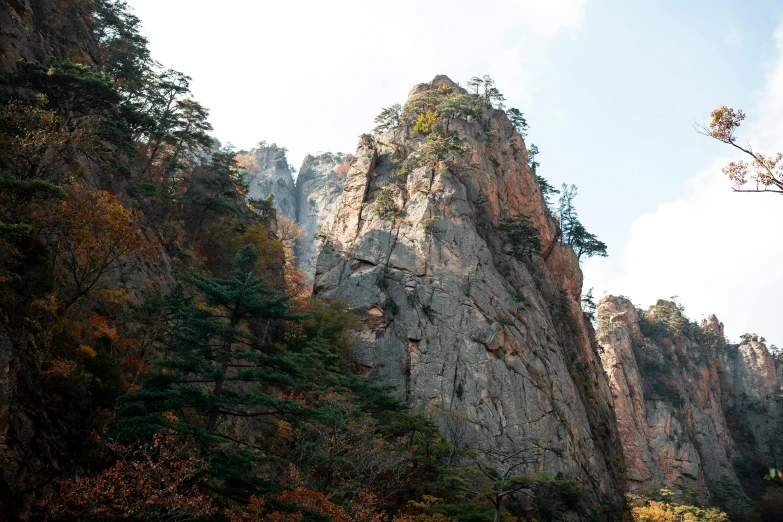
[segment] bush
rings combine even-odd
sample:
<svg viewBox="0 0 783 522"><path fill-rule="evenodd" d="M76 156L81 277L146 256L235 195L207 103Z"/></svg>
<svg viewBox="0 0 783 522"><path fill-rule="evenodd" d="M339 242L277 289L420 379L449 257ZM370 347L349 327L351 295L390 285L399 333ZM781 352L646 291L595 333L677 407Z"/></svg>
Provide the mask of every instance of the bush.
<svg viewBox="0 0 783 522"><path fill-rule="evenodd" d="M552 522L554 519L554 511L552 505L546 500L541 499L536 501L536 506L539 512L542 516L547 522Z"/></svg>
<svg viewBox="0 0 783 522"><path fill-rule="evenodd" d="M435 224L440 218L436 216L436 217L427 218L422 221L422 225L424 229L427 234L431 234L434 232Z"/></svg>
<svg viewBox="0 0 783 522"><path fill-rule="evenodd" d="M367 147L373 147L375 146L375 142L374 138L371 134L365 133L364 133L360 135L360 140L361 144Z"/></svg>
<svg viewBox="0 0 783 522"><path fill-rule="evenodd" d="M388 218L395 218L400 217L401 213L396 206L394 199L394 192L393 188L387 185L382 188L378 194L375 201L374 209L378 216L383 219Z"/></svg>
<svg viewBox="0 0 783 522"><path fill-rule="evenodd" d="M513 257L520 260L525 256L529 257L532 252L539 252L542 247L539 231L532 224L528 216L520 213L513 217L501 220L498 226L498 230L506 233L510 247L508 252Z"/></svg>
<svg viewBox="0 0 783 522"><path fill-rule="evenodd" d="M440 116L435 112L428 109L425 113L419 114L413 130L424 135L427 135L434 131L439 120L440 120Z"/></svg>

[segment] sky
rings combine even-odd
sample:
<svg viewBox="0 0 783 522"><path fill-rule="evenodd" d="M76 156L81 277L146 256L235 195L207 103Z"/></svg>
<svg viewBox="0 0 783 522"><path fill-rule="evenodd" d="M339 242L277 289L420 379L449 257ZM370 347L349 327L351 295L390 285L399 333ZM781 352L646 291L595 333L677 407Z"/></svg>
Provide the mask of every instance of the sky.
<svg viewBox="0 0 783 522"><path fill-rule="evenodd" d="M595 296L623 294L642 307L676 295L694 321L714 312L724 324L731 340L752 331L779 345L783 344L783 274L776 265L783 251L775 226L783 221L783 195L733 193L720 167L737 156L726 146L695 133L694 124L707 121L710 111L722 105L743 109L748 115L739 135L763 152L783 151L783 4L777 1L677 0L640 1L606 0L487 0L483 2L452 0L378 2L371 0L268 0L263 1L128 0L143 22L154 57L166 66L190 74L194 96L209 108L216 138L246 149L263 140L289 148L289 160L297 167L306 153L355 151L358 134L370 131L379 109L404 100L413 86L443 73L464 85L471 76L490 74L509 105L523 111L530 125L527 142L539 146L540 174L557 186L565 182L579 186L576 207L585 226L608 244L609 257L584 261L585 291L593 286Z"/></svg>

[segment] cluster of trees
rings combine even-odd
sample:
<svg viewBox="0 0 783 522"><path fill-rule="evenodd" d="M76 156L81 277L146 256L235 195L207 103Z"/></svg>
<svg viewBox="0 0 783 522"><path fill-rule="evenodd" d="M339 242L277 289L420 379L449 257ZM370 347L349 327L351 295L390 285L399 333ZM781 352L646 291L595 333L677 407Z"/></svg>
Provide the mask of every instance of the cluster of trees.
<svg viewBox="0 0 783 522"><path fill-rule="evenodd" d="M682 521L715 522L731 522L729 516L724 512L716 508L703 506L697 499L697 492L691 488L682 488L677 490L670 488L643 490L628 494L628 500L631 507L631 512L634 522L678 522Z"/></svg>
<svg viewBox="0 0 783 522"><path fill-rule="evenodd" d="M395 104L382 110L375 120L374 136L402 125L411 127L414 132L425 137L426 142L422 149L399 164L392 177L402 181L411 168L428 158L436 166L441 160L452 166L460 159L464 159L464 152L454 132L449 130L450 123L455 119L480 118L484 107L505 111L515 130L524 138L530 128L522 112L514 108L505 109L505 97L497 88L493 79L485 74L481 77L474 76L468 82L469 94L456 93L449 87L444 85L437 90L427 91L410 99L405 107ZM562 241L572 246L578 258L598 256L607 257L607 246L584 227L577 214L574 203L577 192L576 186L564 184L561 190L557 190L544 178L537 173L540 162L536 158L540 151L536 145L532 144L527 151L528 165L537 179L546 204L557 216L560 224ZM520 214L499 222L498 230L506 234L510 248L509 253L518 259L540 251L542 247L539 233L532 224L528 216ZM551 199L554 194L560 194L556 209L552 209L553 204ZM385 189L383 202L387 204L389 189Z"/></svg>

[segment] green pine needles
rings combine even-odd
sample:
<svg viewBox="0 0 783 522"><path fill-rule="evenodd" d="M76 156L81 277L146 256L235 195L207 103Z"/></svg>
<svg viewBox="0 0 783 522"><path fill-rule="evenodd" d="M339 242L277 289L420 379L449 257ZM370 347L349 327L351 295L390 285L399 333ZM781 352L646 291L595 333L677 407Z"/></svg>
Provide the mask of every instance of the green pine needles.
<svg viewBox="0 0 783 522"><path fill-rule="evenodd" d="M193 437L197 442L199 457L209 465L210 487L231 498L242 498L276 489L276 485L259 477L256 471L259 462L265 460L264 449L235 434L258 418L295 413L299 408L299 402L277 398L279 388L293 385L300 371L291 354L265 341L270 322L279 319L302 319L289 311L289 297L267 289L266 280L253 274L260 254L249 244L240 249L235 258L235 270L231 279L216 279L191 272L183 278L197 292L195 297L186 297L182 286L178 287L159 304L170 321L169 342L163 351L163 357L148 374L141 391L129 393L121 399L125 404L118 427L122 439L147 440L155 433L169 430Z"/></svg>
<svg viewBox="0 0 783 522"><path fill-rule="evenodd" d="M519 260L529 257L534 253L540 252L542 246L539 232L533 225L528 215L520 213L513 217L501 220L497 228L500 232L505 232L507 238L508 248L508 253L513 257Z"/></svg>

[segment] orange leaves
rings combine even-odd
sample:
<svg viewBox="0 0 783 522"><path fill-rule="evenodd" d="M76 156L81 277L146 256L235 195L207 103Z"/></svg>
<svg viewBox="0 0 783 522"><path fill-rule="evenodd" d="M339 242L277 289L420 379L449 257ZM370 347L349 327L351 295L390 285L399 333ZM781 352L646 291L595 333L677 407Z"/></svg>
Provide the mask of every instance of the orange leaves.
<svg viewBox="0 0 783 522"><path fill-rule="evenodd" d="M350 168L351 164L350 162L347 162L342 164L335 170L335 174L339 177L345 177Z"/></svg>
<svg viewBox="0 0 783 522"><path fill-rule="evenodd" d="M109 446L118 455L118 462L95 477L78 480L56 480L60 488L60 497L47 499L42 503L50 519L71 518L88 518L99 519L120 518L147 519L174 518L179 519L210 515L216 512L212 499L202 494L196 487L196 476L204 467L196 458L181 458L177 456L173 437L157 434L152 447L131 448L115 444Z"/></svg>
<svg viewBox="0 0 783 522"><path fill-rule="evenodd" d="M236 163L239 168L251 173L258 171L258 166L254 156L249 154L236 154Z"/></svg>
<svg viewBox="0 0 783 522"><path fill-rule="evenodd" d="M351 520L344 511L343 509L328 501L323 494L305 489L301 488L293 491L287 491L280 494L277 497L280 501L298 506L305 509L315 512L319 514L329 516L333 522L351 522Z"/></svg>
<svg viewBox="0 0 783 522"><path fill-rule="evenodd" d="M118 252L127 253L134 251L147 255L151 253L150 248L141 238L138 230L131 221L131 212L106 191L92 191L81 189L74 189L69 192L69 198L61 204L58 220L62 230L73 239L75 260L84 265L99 263L100 259L107 256L109 251L116 256Z"/></svg>
<svg viewBox="0 0 783 522"><path fill-rule="evenodd" d="M741 191L746 184L751 183L755 183L757 190L765 190L770 186L773 190L782 188L781 185L783 178L783 154L779 153L774 157L769 157L759 153L753 153L754 159L751 163L744 161L732 161L722 169L723 173L727 175L733 186L735 191Z"/></svg>
<svg viewBox="0 0 783 522"><path fill-rule="evenodd" d="M93 289L106 271L122 257L135 253L147 257L151 256L154 251L151 245L141 237L140 231L133 223L130 210L124 208L121 203L105 191L94 191L81 188L74 188L69 191L69 198L60 204L59 212L50 218L48 226L57 232L53 238L53 245L59 261L59 277L69 282L72 287L69 305Z"/></svg>
<svg viewBox="0 0 783 522"><path fill-rule="evenodd" d="M737 189L746 184L748 179L749 167L745 161L740 161L736 162L732 161L727 166L723 167L722 172L727 175L733 186Z"/></svg>
<svg viewBox="0 0 783 522"><path fill-rule="evenodd" d="M282 242L271 237L267 227L261 223L250 226L238 232L236 224L231 218L206 228L200 235L196 250L197 254L203 259L206 266L212 273L221 276L229 276L234 257L239 249L244 246L250 244L260 251L260 261L255 272L259 275L267 275L271 272L275 272L283 266L284 248Z"/></svg>
<svg viewBox="0 0 783 522"><path fill-rule="evenodd" d="M708 128L708 132L710 136L726 143L733 143L735 139L734 132L745 118L745 114L740 110L734 111L734 109L723 106L711 112L711 120Z"/></svg>
<svg viewBox="0 0 783 522"><path fill-rule="evenodd" d="M332 522L354 522L343 509L327 500L322 493L302 488L296 490L279 493L276 497L278 501L301 508L295 512L281 512L267 507L265 499L253 496L249 505L240 513L227 510L225 514L231 522L299 522L307 519L302 512L304 510L322 515L329 516Z"/></svg>
<svg viewBox="0 0 783 522"><path fill-rule="evenodd" d="M111 325L109 318L102 316L98 314L94 314L88 318L88 321L92 326L95 335L99 337L103 337L113 343L117 341L118 335L116 328Z"/></svg>

